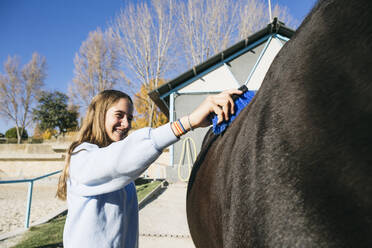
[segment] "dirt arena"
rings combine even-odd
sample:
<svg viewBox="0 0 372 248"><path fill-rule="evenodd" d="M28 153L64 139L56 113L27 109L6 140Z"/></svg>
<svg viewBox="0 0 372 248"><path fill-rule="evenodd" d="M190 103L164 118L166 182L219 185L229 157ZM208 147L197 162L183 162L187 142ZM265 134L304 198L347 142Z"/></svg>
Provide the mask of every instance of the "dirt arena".
<svg viewBox="0 0 372 248"><path fill-rule="evenodd" d="M19 183L15 184L0 184L0 235L24 227L27 203L28 183ZM51 215L66 208L66 202L57 199L55 196L57 184L56 182L44 182L38 181L34 183L31 208L30 225L43 219L47 216Z"/></svg>

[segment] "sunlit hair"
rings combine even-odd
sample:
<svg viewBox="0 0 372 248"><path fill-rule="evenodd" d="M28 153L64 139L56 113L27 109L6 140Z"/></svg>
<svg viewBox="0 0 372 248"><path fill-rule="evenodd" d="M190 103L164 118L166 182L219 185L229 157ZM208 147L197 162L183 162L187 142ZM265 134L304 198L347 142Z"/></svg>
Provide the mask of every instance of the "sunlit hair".
<svg viewBox="0 0 372 248"><path fill-rule="evenodd" d="M85 142L95 144L100 147L105 147L111 144L112 142L105 130L105 118L107 110L113 105L117 103L121 99L127 99L132 105L133 103L130 97L126 94L120 91L114 90L104 90L94 97L88 108L77 138L70 146L67 153L66 162L58 183L57 197L62 200L66 200L67 189L66 188L66 183L69 176L69 171L70 159L73 152L76 147Z"/></svg>

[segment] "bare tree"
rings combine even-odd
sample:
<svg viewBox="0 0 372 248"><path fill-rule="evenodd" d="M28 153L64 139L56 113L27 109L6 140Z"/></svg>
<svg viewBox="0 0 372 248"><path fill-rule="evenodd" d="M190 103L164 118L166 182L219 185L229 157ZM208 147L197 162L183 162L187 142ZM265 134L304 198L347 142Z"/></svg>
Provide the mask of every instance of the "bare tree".
<svg viewBox="0 0 372 248"><path fill-rule="evenodd" d="M20 70L19 61L16 56L12 57L9 56L7 60L4 64L5 74L0 75L0 114L5 117L5 118L14 122L17 132L17 137L18 143L20 143L22 135L25 129L30 123L32 121L31 108L41 88L44 84L44 80L46 76L46 65L45 58L35 53L34 53L30 62L25 65L22 70Z"/></svg>
<svg viewBox="0 0 372 248"><path fill-rule="evenodd" d="M101 91L107 89L112 89L123 77L123 72L120 70L118 54L118 43L113 34L113 30L110 28L104 32L98 29L89 33L87 40L83 42L78 53L75 55L74 64L75 65L73 83L69 85L69 92L73 103L77 105L83 110L88 106L92 98Z"/></svg>
<svg viewBox="0 0 372 248"><path fill-rule="evenodd" d="M239 38L244 39L252 33L262 28L267 24L272 21L269 16L268 5L261 0L246 0L240 9L239 14L240 23L239 28ZM296 28L299 24L297 20L290 14L288 9L286 6L282 6L276 3L272 11L273 17L278 17L280 21L285 23L288 27Z"/></svg>
<svg viewBox="0 0 372 248"><path fill-rule="evenodd" d="M128 79L137 90L143 85L148 92L154 88L158 87L159 80L168 72L173 62L174 56L171 55L171 42L174 37L175 26L174 15L174 4L173 0L158 0L150 3L144 2L145 3L130 4L120 13L113 24L116 36L120 41L121 56L123 65L127 70ZM155 105L147 95L146 100L148 108L147 110L149 114L148 121L148 125L151 126L153 121Z"/></svg>
<svg viewBox="0 0 372 248"><path fill-rule="evenodd" d="M268 12L267 5L261 0L246 0L242 6L239 11L239 15L238 19L240 20L239 31L239 39L243 39L247 37L254 32L262 28L271 21Z"/></svg>
<svg viewBox="0 0 372 248"><path fill-rule="evenodd" d="M234 40L234 33L237 29L240 21L236 18L239 5L235 1L221 0L189 0L184 2L179 2L177 10L178 21L180 24L180 31L178 37L180 38L186 52L185 57L188 62L188 66L192 66L201 63L214 54L228 47Z"/></svg>
<svg viewBox="0 0 372 248"><path fill-rule="evenodd" d="M231 45L241 39L260 29L270 22L267 6L265 1L261 0L242 0L238 1L228 0L187 0L178 4L177 15L179 17L180 31L176 37L179 37L186 53L185 57L190 67L200 63ZM295 19L291 16L286 8L276 5L273 12L275 16L279 16L282 21L290 21L290 24L295 23Z"/></svg>
<svg viewBox="0 0 372 248"><path fill-rule="evenodd" d="M273 9L273 15L274 17L278 17L280 21L284 22L287 26L294 28L298 27L300 23L299 22L299 21L292 16L289 12L289 9L285 6L283 6L276 4Z"/></svg>

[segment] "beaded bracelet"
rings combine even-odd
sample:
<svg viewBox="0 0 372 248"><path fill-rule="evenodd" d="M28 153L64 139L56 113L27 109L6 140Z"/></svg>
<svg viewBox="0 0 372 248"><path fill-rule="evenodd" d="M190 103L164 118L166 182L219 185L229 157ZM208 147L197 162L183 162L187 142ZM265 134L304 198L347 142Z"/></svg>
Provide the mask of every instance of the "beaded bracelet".
<svg viewBox="0 0 372 248"><path fill-rule="evenodd" d="M178 120L172 123L172 124L177 132L178 132L178 136L180 136L186 133L187 132L182 125L180 121L181 120Z"/></svg>
<svg viewBox="0 0 372 248"><path fill-rule="evenodd" d="M179 124L183 132L183 133L187 133L187 131L183 126L179 118L177 121Z"/></svg>

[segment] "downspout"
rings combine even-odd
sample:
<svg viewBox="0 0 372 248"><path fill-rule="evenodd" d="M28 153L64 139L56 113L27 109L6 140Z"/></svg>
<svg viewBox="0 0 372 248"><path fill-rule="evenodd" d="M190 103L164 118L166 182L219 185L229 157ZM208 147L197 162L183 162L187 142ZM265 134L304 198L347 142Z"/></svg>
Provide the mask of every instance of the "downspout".
<svg viewBox="0 0 372 248"><path fill-rule="evenodd" d="M174 122L174 93L172 93L168 96L170 97L169 102L169 120L170 122ZM171 145L170 148L170 166L174 167L174 145Z"/></svg>

